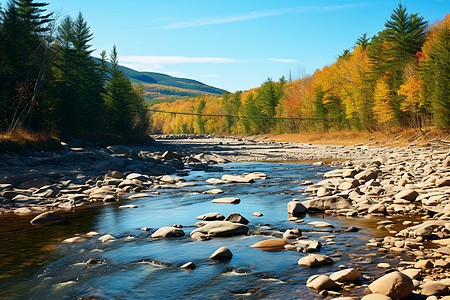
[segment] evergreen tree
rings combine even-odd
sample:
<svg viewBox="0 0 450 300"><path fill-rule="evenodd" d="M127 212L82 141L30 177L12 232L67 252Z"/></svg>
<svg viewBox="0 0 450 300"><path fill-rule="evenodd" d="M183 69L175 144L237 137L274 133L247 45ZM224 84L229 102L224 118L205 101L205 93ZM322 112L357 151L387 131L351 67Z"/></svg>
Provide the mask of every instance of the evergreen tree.
<svg viewBox="0 0 450 300"><path fill-rule="evenodd" d="M106 86L105 98L105 103L108 110L108 115L107 120L109 129L113 132L121 134L129 132L136 128L137 124L142 124L143 126L139 128L145 130L147 122L142 97L134 89L130 81L119 68L118 61L118 55L116 46L114 46L110 56L110 78ZM139 123L138 120L143 122Z"/></svg>
<svg viewBox="0 0 450 300"><path fill-rule="evenodd" d="M367 36L367 33L363 33L357 40L355 44L358 46L359 45L361 46L363 50L365 50L369 44L370 40Z"/></svg>

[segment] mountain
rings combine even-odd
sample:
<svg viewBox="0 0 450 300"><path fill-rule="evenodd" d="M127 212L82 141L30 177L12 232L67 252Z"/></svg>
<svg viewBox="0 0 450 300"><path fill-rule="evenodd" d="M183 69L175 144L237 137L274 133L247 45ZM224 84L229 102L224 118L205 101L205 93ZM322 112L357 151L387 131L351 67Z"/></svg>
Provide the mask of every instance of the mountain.
<svg viewBox="0 0 450 300"><path fill-rule="evenodd" d="M151 72L141 72L123 66L119 66L122 71L133 83L141 85L143 89L144 96L148 103L154 104L155 103L176 101L174 100L186 97L193 97L201 95L221 95L226 91L203 83L195 80L184 78L173 77L166 74Z"/></svg>

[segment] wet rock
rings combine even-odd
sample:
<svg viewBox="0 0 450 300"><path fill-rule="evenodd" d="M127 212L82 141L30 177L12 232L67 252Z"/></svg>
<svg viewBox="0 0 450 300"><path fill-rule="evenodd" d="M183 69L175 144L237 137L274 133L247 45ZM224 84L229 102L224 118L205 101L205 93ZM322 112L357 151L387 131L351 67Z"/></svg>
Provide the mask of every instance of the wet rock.
<svg viewBox="0 0 450 300"><path fill-rule="evenodd" d="M222 247L218 249L208 258L215 260L222 261L227 261L232 259L232 253L229 249L225 247Z"/></svg>
<svg viewBox="0 0 450 300"><path fill-rule="evenodd" d="M97 259L90 259L86 261L86 264L91 265L95 265L102 264L106 261L98 259Z"/></svg>
<svg viewBox="0 0 450 300"><path fill-rule="evenodd" d="M212 221L199 228L192 231L191 236L196 232L199 232L207 234L212 237L217 236L217 237L228 236L244 235L248 233L248 228L245 224L236 223L225 221Z"/></svg>
<svg viewBox="0 0 450 300"><path fill-rule="evenodd" d="M268 251L277 251L284 250L285 245L289 244L288 243L286 240L282 239L270 239L268 240L264 240L256 243L250 246L251 247L253 248L257 248Z"/></svg>
<svg viewBox="0 0 450 300"><path fill-rule="evenodd" d="M238 213L231 213L226 217L225 221L247 225L250 222L247 219L240 214Z"/></svg>
<svg viewBox="0 0 450 300"><path fill-rule="evenodd" d="M360 279L362 276L362 274L357 270L353 268L349 268L349 269L342 270L331 274L330 277L332 280L340 282L345 282L354 281Z"/></svg>
<svg viewBox="0 0 450 300"><path fill-rule="evenodd" d="M196 269L196 265L192 262L189 262L184 264L179 268L191 270Z"/></svg>
<svg viewBox="0 0 450 300"><path fill-rule="evenodd" d="M332 265L334 262L329 256L317 254L311 254L307 256L302 258L298 260L298 265L302 266L311 267L316 267L328 265Z"/></svg>
<svg viewBox="0 0 450 300"><path fill-rule="evenodd" d="M224 216L217 212L210 212L212 213L207 213L196 217L197 220L213 221L216 220L224 220L225 218Z"/></svg>
<svg viewBox="0 0 450 300"><path fill-rule="evenodd" d="M220 198L214 199L213 198L212 203L229 204L236 204L240 203L240 199L236 197L223 197L225 198Z"/></svg>
<svg viewBox="0 0 450 300"><path fill-rule="evenodd" d="M411 279L406 275L396 271L385 275L379 278L370 284L367 288L373 293L377 293L388 296L394 299L401 299L407 297L412 293L413 289L413 283Z"/></svg>
<svg viewBox="0 0 450 300"><path fill-rule="evenodd" d="M328 290L335 289L339 287L336 283L336 282L331 279L328 276L324 275L314 275L310 277L309 277L306 285L308 288L312 288L320 291L323 290Z"/></svg>
<svg viewBox="0 0 450 300"><path fill-rule="evenodd" d="M62 241L62 243L74 243L85 242L86 240L86 239L82 237L77 236L75 237L69 238Z"/></svg>
<svg viewBox="0 0 450 300"><path fill-rule="evenodd" d="M259 212L255 212L251 215L258 217L262 217L263 215L263 214Z"/></svg>
<svg viewBox="0 0 450 300"><path fill-rule="evenodd" d="M107 234L105 235L104 235L98 238L98 239L100 242L104 242L116 240L116 238L114 236Z"/></svg>
<svg viewBox="0 0 450 300"><path fill-rule="evenodd" d="M168 226L164 226L166 227L162 227L155 231L151 236L153 238L157 238L176 237L180 237L185 235L184 231L181 229L176 227Z"/></svg>
<svg viewBox="0 0 450 300"><path fill-rule="evenodd" d="M119 206L119 209L135 208L136 208L139 206L130 204L128 205L123 205Z"/></svg>
<svg viewBox="0 0 450 300"><path fill-rule="evenodd" d="M48 211L50 212L45 212L37 216L30 221L31 224L34 225L47 225L54 224L61 221L61 218L53 213L52 211Z"/></svg>
<svg viewBox="0 0 450 300"><path fill-rule="evenodd" d="M301 230L297 228L293 228L295 229L287 229L283 234L283 239L294 239L301 236L302 234Z"/></svg>

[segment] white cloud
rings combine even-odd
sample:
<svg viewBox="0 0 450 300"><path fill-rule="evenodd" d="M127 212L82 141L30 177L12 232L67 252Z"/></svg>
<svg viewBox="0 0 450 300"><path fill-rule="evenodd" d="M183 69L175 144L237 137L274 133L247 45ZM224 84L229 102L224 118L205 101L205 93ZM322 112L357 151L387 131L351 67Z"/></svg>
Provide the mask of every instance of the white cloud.
<svg viewBox="0 0 450 300"><path fill-rule="evenodd" d="M205 18L201 18L196 20L185 22L179 22L170 24L163 27L166 29L174 29L183 28L196 27L215 24L221 24L239 22L247 21L262 18L273 16L277 16L284 15L289 13L312 12L319 12L364 6L369 4L351 4L349 5L319 6L308 6L292 8L285 8L281 9L267 10L255 11L246 13L239 15L220 16Z"/></svg>
<svg viewBox="0 0 450 300"><path fill-rule="evenodd" d="M228 58L218 57L196 57L174 56L124 56L120 58L120 63L136 63L156 65L176 64L189 63L241 63L247 61Z"/></svg>
<svg viewBox="0 0 450 300"><path fill-rule="evenodd" d="M289 59L275 58L271 58L268 60L281 63L294 63L298 61L299 60L293 59Z"/></svg>

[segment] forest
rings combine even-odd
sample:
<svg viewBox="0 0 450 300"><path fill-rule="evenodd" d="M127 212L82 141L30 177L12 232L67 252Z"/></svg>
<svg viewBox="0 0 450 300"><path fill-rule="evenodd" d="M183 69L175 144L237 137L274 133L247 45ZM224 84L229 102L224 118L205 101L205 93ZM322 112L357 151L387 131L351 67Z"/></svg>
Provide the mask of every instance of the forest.
<svg viewBox="0 0 450 300"><path fill-rule="evenodd" d="M91 55L93 51L91 43L93 35L81 12L74 18L67 16L61 19L53 13L47 11L48 4L29 0L11 0L0 9L0 132L12 133L18 129L37 131L42 130L88 138L100 135L125 135L134 134L139 135L145 133L148 127L148 115L140 86L134 86L118 67L118 52L115 45L108 56L104 50L100 59L96 59Z"/></svg>
<svg viewBox="0 0 450 300"><path fill-rule="evenodd" d="M350 130L359 131L379 131L390 133L403 128L413 128L419 132L424 128L433 128L447 131L450 127L450 15L432 25L417 13L410 14L404 5L399 4L385 23L385 28L376 35L370 38L364 33L356 40L353 49L344 50L333 64L297 80L283 77L276 81L268 79L259 87L245 92L225 93L220 97L210 96L201 96L182 99L169 103L161 103L151 106L156 110L190 113L195 116L160 113L154 113L151 118L151 125L153 132L175 133L242 133L247 134ZM221 117L204 117L205 114L224 115Z"/></svg>

